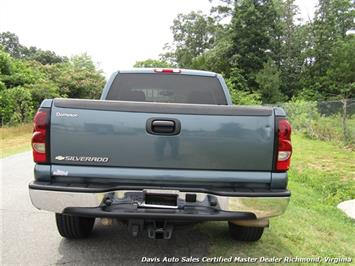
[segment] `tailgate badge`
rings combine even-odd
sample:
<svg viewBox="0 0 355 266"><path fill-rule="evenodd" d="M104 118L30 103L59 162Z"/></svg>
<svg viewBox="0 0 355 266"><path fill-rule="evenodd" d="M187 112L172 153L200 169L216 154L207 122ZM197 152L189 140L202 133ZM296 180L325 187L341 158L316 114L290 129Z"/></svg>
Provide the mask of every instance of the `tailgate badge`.
<svg viewBox="0 0 355 266"><path fill-rule="evenodd" d="M53 173L54 176L68 176L68 171L64 171L59 169L56 169Z"/></svg>
<svg viewBox="0 0 355 266"><path fill-rule="evenodd" d="M79 116L78 114L74 113L66 113L56 112L56 117L69 117L74 118Z"/></svg>
<svg viewBox="0 0 355 266"><path fill-rule="evenodd" d="M59 155L55 157L55 160L63 161L63 160L67 161L78 162L91 162L102 163L106 163L109 161L109 157L105 157L87 156L65 156Z"/></svg>
<svg viewBox="0 0 355 266"><path fill-rule="evenodd" d="M61 155L57 156L54 158L57 160L63 160L66 158L63 156L59 156Z"/></svg>

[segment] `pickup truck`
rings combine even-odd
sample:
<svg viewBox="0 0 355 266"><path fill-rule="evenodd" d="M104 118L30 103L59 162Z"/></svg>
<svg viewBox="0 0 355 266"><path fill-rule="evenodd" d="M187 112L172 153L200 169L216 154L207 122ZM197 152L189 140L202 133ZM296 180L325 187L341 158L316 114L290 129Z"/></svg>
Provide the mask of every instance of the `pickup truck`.
<svg viewBox="0 0 355 266"><path fill-rule="evenodd" d="M287 207L291 195L287 188L287 172L292 154L291 127L282 108L267 106L233 106L226 84L221 75L212 72L180 69L133 69L114 73L105 86L100 100L74 99L45 99L35 116L32 143L34 163L34 181L29 184L29 191L32 204L38 209L54 212L58 231L65 238L84 238L92 232L96 217L107 223L116 220L125 223L134 237L145 231L151 239L170 239L175 227L182 224L206 221L228 221L230 235L238 241L255 241L260 239L264 230L269 224L269 218L281 215Z"/></svg>

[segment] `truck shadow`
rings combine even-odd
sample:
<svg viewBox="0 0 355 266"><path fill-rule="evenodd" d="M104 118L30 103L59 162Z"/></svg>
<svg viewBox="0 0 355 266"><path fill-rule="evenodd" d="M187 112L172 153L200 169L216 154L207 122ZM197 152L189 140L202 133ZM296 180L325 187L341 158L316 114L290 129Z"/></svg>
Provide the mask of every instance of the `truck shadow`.
<svg viewBox="0 0 355 266"><path fill-rule="evenodd" d="M132 237L125 225L115 222L110 226L105 226L96 222L94 230L91 236L82 240L72 240L62 239L59 245L59 253L61 256L56 264L94 265L92 264L105 265L138 265L148 259L152 262L159 262L151 260L160 259L160 265L164 265L163 261L164 257L171 258L192 257L199 257L208 256L208 236L202 233L197 226L186 226L176 229L170 240L153 240L148 238L146 231L144 231L136 238Z"/></svg>
<svg viewBox="0 0 355 266"><path fill-rule="evenodd" d="M225 258L229 257L238 258L260 258L281 257L293 257L292 253L282 240L275 230L266 229L261 240L254 242L239 242L232 239L229 234L226 222L211 222L177 228L170 240L152 240L147 237L146 231L142 232L137 238L132 237L125 225L115 222L110 226L105 226L96 221L94 233L88 238L81 240L72 240L62 239L59 245L59 254L62 256L57 260L56 264L83 265L140 265L144 262L151 262L150 265L154 264L165 265L181 265L182 258L196 258L220 256ZM169 262L164 263L163 258L177 258L181 261L174 263ZM266 265L258 261L252 265ZM201 265L204 263L192 263L191 265ZM189 263L184 263L184 265L189 265Z"/></svg>

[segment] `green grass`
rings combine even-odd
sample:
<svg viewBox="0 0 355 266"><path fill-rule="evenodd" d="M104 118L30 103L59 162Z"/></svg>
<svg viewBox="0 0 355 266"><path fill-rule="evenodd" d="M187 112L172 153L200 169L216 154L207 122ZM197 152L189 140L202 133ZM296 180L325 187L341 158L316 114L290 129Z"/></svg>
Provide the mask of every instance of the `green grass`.
<svg viewBox="0 0 355 266"><path fill-rule="evenodd" d="M294 150L292 168L289 174L289 189L293 192L288 209L284 215L271 219L270 228L266 230L261 240L255 243L243 243L234 241L229 237L227 222L216 222L199 225L200 230L209 235L210 247L210 256L237 257L286 257L350 257L354 259L355 241L355 223L335 207L341 200L353 198L355 189L354 185L355 173L354 165L355 159L353 152L325 142L307 139L299 135L293 135L293 142Z"/></svg>
<svg viewBox="0 0 355 266"><path fill-rule="evenodd" d="M26 151L31 149L31 148L32 124L28 123L29 124L24 124L14 127L4 127L0 128L0 158L8 156L21 152Z"/></svg>

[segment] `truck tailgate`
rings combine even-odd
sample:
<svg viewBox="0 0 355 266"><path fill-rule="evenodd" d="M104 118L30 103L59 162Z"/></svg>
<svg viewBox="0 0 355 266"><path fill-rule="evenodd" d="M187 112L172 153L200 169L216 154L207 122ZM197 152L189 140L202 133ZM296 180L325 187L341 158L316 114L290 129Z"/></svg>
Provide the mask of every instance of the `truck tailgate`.
<svg viewBox="0 0 355 266"><path fill-rule="evenodd" d="M51 163L59 165L116 167L141 168L209 170L254 171L271 171L273 163L274 131L274 119L273 109L268 107L248 107L184 104L151 103L135 102L55 99L52 106L50 136L50 149ZM152 134L147 128L153 120L174 121L180 125L179 133L175 135L163 134Z"/></svg>

